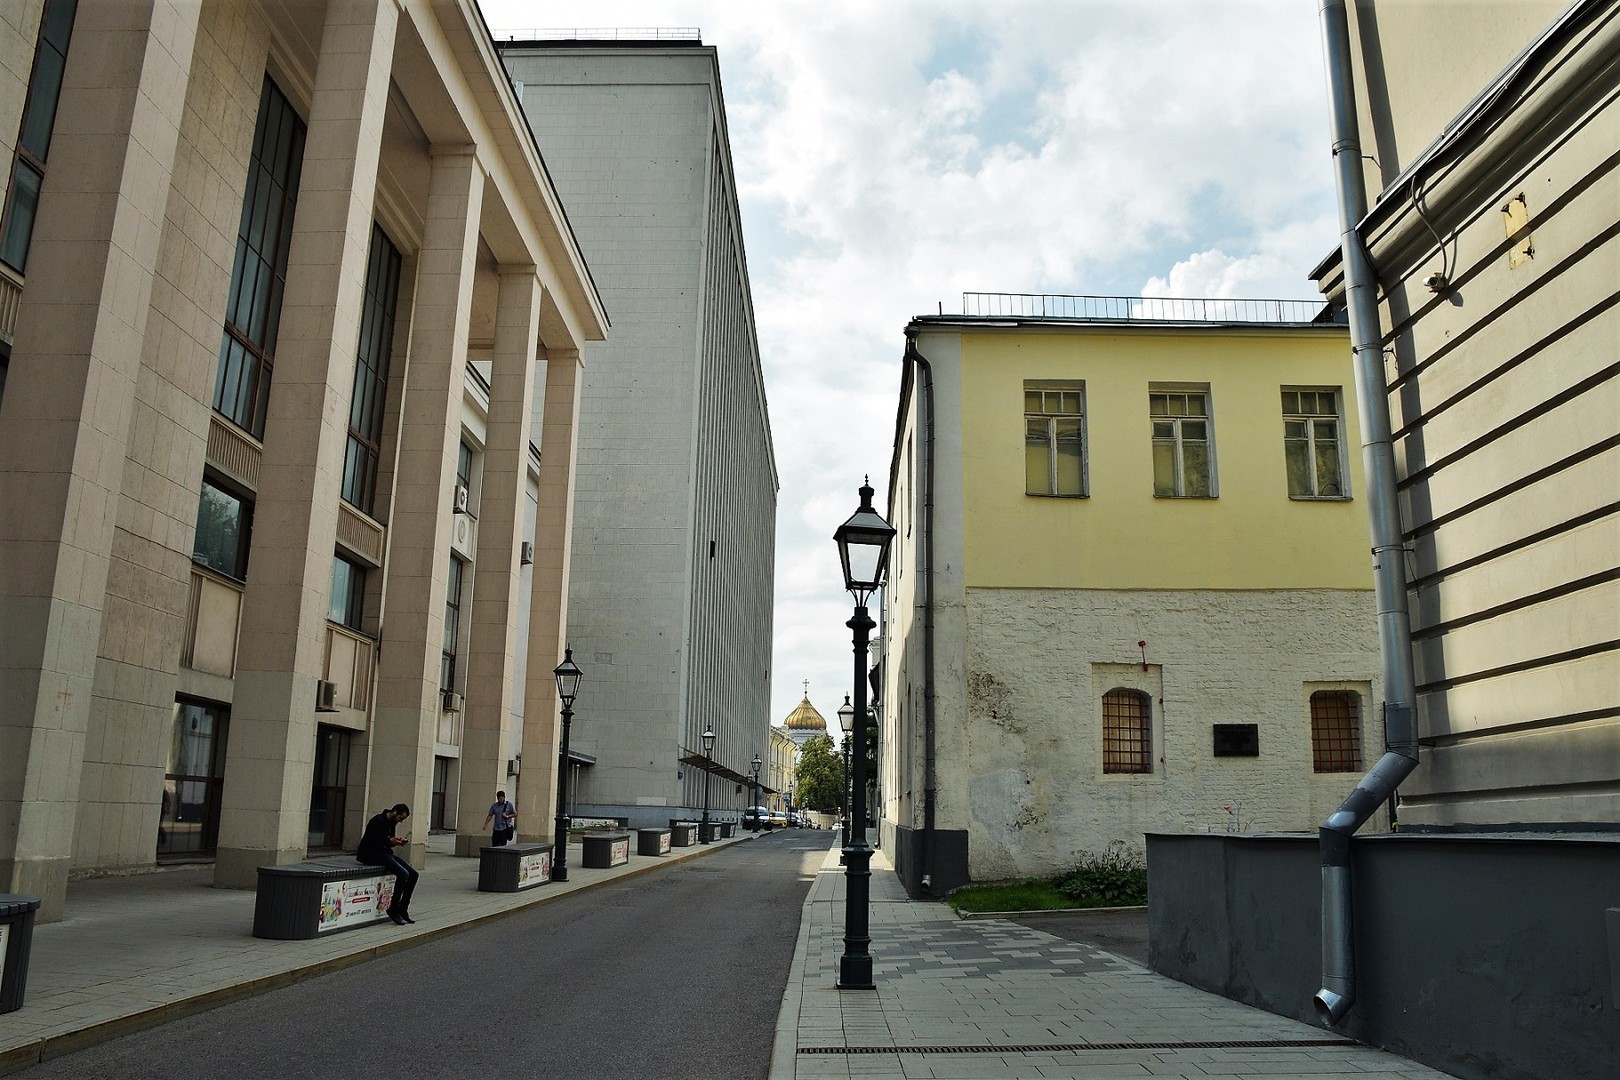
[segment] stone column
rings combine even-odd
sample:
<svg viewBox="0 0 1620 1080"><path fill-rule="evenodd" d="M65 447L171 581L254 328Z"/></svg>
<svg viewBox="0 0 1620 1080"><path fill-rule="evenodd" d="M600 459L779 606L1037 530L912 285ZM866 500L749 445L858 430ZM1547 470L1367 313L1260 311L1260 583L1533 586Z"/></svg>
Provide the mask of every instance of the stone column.
<svg viewBox="0 0 1620 1080"><path fill-rule="evenodd" d="M479 514L460 773L457 854L471 856L489 839L483 823L494 793L505 785L505 763L511 744L510 734L520 602L520 545L526 537L525 508L541 288L533 265L501 267L496 321L486 445L484 451Z"/></svg>
<svg viewBox="0 0 1620 1080"><path fill-rule="evenodd" d="M524 707L522 796L517 837L526 841L557 840L553 837L560 735L560 707L552 671L562 659L566 638L571 534L582 366L578 350L547 348L544 409L540 437L541 457L530 614ZM580 694L575 704L574 725L590 723L590 657L575 657L583 672Z"/></svg>
<svg viewBox="0 0 1620 1080"><path fill-rule="evenodd" d="M252 888L258 865L299 861L305 857L314 747L316 684L324 669L325 634L340 487L379 158L399 9L391 0L330 0L321 41L265 433L265 445L244 600L214 880L216 887Z"/></svg>
<svg viewBox="0 0 1620 1080"><path fill-rule="evenodd" d="M79 801L81 772L107 578L142 348L199 16L199 8L132 0L82 0L69 53L0 419L0 569L0 875L0 890L41 896L41 920L61 919Z"/></svg>
<svg viewBox="0 0 1620 1080"><path fill-rule="evenodd" d="M369 813L401 801L412 806L410 861L421 866L425 853L430 810L433 747L440 708L439 682L457 454L461 429L467 347L484 176L472 147L434 147L424 236L418 262L410 352L401 409L391 517L376 701L370 740Z"/></svg>

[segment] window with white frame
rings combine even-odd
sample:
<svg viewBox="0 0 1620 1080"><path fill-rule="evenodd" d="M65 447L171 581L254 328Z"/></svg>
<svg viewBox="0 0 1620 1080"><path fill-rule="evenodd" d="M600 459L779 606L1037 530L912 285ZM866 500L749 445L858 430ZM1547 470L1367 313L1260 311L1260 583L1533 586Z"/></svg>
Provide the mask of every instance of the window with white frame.
<svg viewBox="0 0 1620 1080"><path fill-rule="evenodd" d="M1348 495L1345 479L1339 389L1284 388L1282 392L1288 494L1292 498L1342 499Z"/></svg>
<svg viewBox="0 0 1620 1080"><path fill-rule="evenodd" d="M1150 698L1145 692L1116 686L1103 695L1103 773L1108 774L1143 774L1152 772L1152 719Z"/></svg>
<svg viewBox="0 0 1620 1080"><path fill-rule="evenodd" d="M1150 388L1150 410L1154 472L1154 493L1156 497L1210 498L1215 496L1212 432L1208 388Z"/></svg>
<svg viewBox="0 0 1620 1080"><path fill-rule="evenodd" d="M1087 494L1084 419L1084 382L1024 382L1026 495L1082 498Z"/></svg>

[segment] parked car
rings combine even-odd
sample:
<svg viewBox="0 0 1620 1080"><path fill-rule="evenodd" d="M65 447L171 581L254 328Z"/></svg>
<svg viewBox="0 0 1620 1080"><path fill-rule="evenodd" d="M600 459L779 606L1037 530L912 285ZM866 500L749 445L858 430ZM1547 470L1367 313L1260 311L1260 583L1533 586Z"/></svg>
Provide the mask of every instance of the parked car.
<svg viewBox="0 0 1620 1080"><path fill-rule="evenodd" d="M778 827L787 827L789 823L786 813L782 811L774 811L769 814L770 820L770 825Z"/></svg>
<svg viewBox="0 0 1620 1080"><path fill-rule="evenodd" d="M767 830L772 827L771 812L768 808L761 806L752 806L744 809L742 820L742 827L746 830L762 828Z"/></svg>

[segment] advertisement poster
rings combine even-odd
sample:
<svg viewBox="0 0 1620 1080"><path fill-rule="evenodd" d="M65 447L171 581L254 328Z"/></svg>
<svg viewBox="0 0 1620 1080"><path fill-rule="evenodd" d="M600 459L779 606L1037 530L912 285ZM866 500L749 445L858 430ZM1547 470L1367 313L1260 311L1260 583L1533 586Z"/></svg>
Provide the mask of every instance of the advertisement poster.
<svg viewBox="0 0 1620 1080"><path fill-rule="evenodd" d="M660 853L665 854L670 853L672 849L672 835L670 831L665 831L661 834L660 843Z"/></svg>
<svg viewBox="0 0 1620 1080"><path fill-rule="evenodd" d="M8 936L10 929L10 924L0 924L0 968L3 968L8 944Z"/></svg>
<svg viewBox="0 0 1620 1080"><path fill-rule="evenodd" d="M550 880L551 854L548 850L524 856L519 860L518 889L543 883Z"/></svg>
<svg viewBox="0 0 1620 1080"><path fill-rule="evenodd" d="M612 842L612 853L610 859L610 865L617 865L628 862L630 855L628 838Z"/></svg>
<svg viewBox="0 0 1620 1080"><path fill-rule="evenodd" d="M376 876L323 883L317 933L323 933L382 917L392 902L395 877L391 873Z"/></svg>

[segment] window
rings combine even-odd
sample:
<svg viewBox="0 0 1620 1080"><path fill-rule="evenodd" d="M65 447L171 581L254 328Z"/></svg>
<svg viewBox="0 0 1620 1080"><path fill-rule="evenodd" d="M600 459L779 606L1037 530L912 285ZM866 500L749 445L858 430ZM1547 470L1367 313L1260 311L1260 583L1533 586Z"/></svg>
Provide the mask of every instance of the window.
<svg viewBox="0 0 1620 1080"><path fill-rule="evenodd" d="M1116 687L1105 694L1103 700L1103 772L1125 774L1152 773L1151 703L1148 695L1140 691Z"/></svg>
<svg viewBox="0 0 1620 1080"><path fill-rule="evenodd" d="M267 77L263 87L239 230L213 400L215 410L255 436L262 438L287 267L306 127L281 93Z"/></svg>
<svg viewBox="0 0 1620 1080"><path fill-rule="evenodd" d="M1086 495L1086 474L1084 454L1084 383L1026 383L1024 383L1026 495L1080 497Z"/></svg>
<svg viewBox="0 0 1620 1080"><path fill-rule="evenodd" d="M362 630L363 626L366 573L365 569L341 556L334 556L328 617L330 621L338 623L357 631Z"/></svg>
<svg viewBox="0 0 1620 1080"><path fill-rule="evenodd" d="M454 691L455 685L459 625L464 569L463 561L453 556L450 559L444 620L440 686L441 691Z"/></svg>
<svg viewBox="0 0 1620 1080"><path fill-rule="evenodd" d="M1338 499L1346 497L1341 450L1341 421L1339 413L1339 391L1335 389L1283 389L1282 394L1288 491L1290 498L1311 498Z"/></svg>
<svg viewBox="0 0 1620 1080"><path fill-rule="evenodd" d="M1320 690L1312 693L1310 699L1311 735L1314 771L1318 773L1353 772L1362 770L1360 742L1360 696L1353 690Z"/></svg>
<svg viewBox="0 0 1620 1080"><path fill-rule="evenodd" d="M343 499L366 514L373 512L377 469L401 263L401 256L379 226L374 224L362 310L341 493Z"/></svg>
<svg viewBox="0 0 1620 1080"><path fill-rule="evenodd" d="M192 557L193 561L240 581L245 581L251 534L253 502L234 494L205 477L200 497Z"/></svg>
<svg viewBox="0 0 1620 1080"><path fill-rule="evenodd" d="M68 48L76 12L76 0L47 0L43 10L33 67L21 123L4 212L0 219L0 259L20 273L24 273L43 180Z"/></svg>
<svg viewBox="0 0 1620 1080"><path fill-rule="evenodd" d="M1150 411L1153 437L1154 493L1156 497L1214 497L1208 391L1194 390L1152 390L1150 394Z"/></svg>
<svg viewBox="0 0 1620 1080"><path fill-rule="evenodd" d="M343 845L346 788L349 765L351 733L344 729L318 724L315 745L315 757L308 827L307 846L309 850L324 849L340 849Z"/></svg>
<svg viewBox="0 0 1620 1080"><path fill-rule="evenodd" d="M216 851L224 770L229 709L223 706L179 701L175 704L169 756L163 784L156 855L161 859L206 856Z"/></svg>
<svg viewBox="0 0 1620 1080"><path fill-rule="evenodd" d="M475 453L473 449L463 438L458 447L458 457L456 473L456 486L469 492L468 501L468 510L472 508L471 494L472 490L473 464Z"/></svg>

